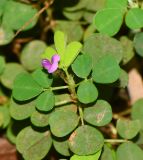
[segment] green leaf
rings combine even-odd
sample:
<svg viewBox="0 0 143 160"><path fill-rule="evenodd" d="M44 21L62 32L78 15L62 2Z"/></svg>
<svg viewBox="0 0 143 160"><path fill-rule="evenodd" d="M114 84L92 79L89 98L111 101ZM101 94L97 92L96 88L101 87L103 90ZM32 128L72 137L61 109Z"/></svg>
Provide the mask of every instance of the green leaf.
<svg viewBox="0 0 143 160"><path fill-rule="evenodd" d="M31 121L34 126L39 127L46 127L49 123L49 116L51 116L47 113L42 113L36 110L32 113L31 117Z"/></svg>
<svg viewBox="0 0 143 160"><path fill-rule="evenodd" d="M117 122L117 131L121 137L127 139L131 139L133 138L139 133L140 129L140 121L138 120L131 121L127 120L119 119Z"/></svg>
<svg viewBox="0 0 143 160"><path fill-rule="evenodd" d="M51 74L47 74L49 73L41 68L39 68L33 72L32 75L35 81L41 86L45 88L49 88L52 84L53 80L53 78Z"/></svg>
<svg viewBox="0 0 143 160"><path fill-rule="evenodd" d="M42 59L47 59L51 60L52 56L55 54L57 54L57 51L51 47L47 47L44 51L42 55L41 56Z"/></svg>
<svg viewBox="0 0 143 160"><path fill-rule="evenodd" d="M123 64L127 64L134 56L135 55L133 46L133 42L132 41L128 39L129 38L125 36L121 36L120 40L124 49L123 60L122 59L123 63Z"/></svg>
<svg viewBox="0 0 143 160"><path fill-rule="evenodd" d="M94 106L91 106L84 109L84 117L85 121L86 121L91 124L97 126L103 126L109 123L112 119L112 111L111 107L109 103L103 100L98 100Z"/></svg>
<svg viewBox="0 0 143 160"><path fill-rule="evenodd" d="M67 41L67 36L61 31L56 31L54 35L54 43L57 51L60 56L60 61L62 61L63 60L66 47Z"/></svg>
<svg viewBox="0 0 143 160"><path fill-rule="evenodd" d="M37 9L33 7L31 6L33 5L27 5L23 3L21 3L14 1L8 1L7 5L6 3L3 19L3 21L4 25L8 26L8 27L13 29L16 30L20 29L24 24L32 18L33 18L33 16L37 13ZM30 24L23 29L26 30L32 28L36 23L38 18L37 17L33 19L31 23L28 23Z"/></svg>
<svg viewBox="0 0 143 160"><path fill-rule="evenodd" d="M122 9L126 9L128 4L128 0L115 0L117 1L113 0L107 0L106 3L105 7L108 8L115 8Z"/></svg>
<svg viewBox="0 0 143 160"><path fill-rule="evenodd" d="M2 106L0 106L0 125L1 123L0 127L2 128L6 128L9 124L11 119L8 106L6 105Z"/></svg>
<svg viewBox="0 0 143 160"><path fill-rule="evenodd" d="M80 10L74 11L71 12L71 11L64 10L63 12L64 16L71 20L76 21L82 18L83 14L84 14L84 10Z"/></svg>
<svg viewBox="0 0 143 160"><path fill-rule="evenodd" d="M89 4L89 1L87 0L86 10L87 9L90 13L90 11L94 12L100 10L104 8L106 0L91 0ZM83 1L84 1L85 0L83 0Z"/></svg>
<svg viewBox="0 0 143 160"><path fill-rule="evenodd" d="M55 102L57 106L60 105L61 105L62 101L65 100L69 102L72 101L71 98L70 94L65 93L63 94L59 94L55 95Z"/></svg>
<svg viewBox="0 0 143 160"><path fill-rule="evenodd" d="M92 155L86 156L73 155L70 159L71 160L98 160L101 154L101 150L96 153Z"/></svg>
<svg viewBox="0 0 143 160"><path fill-rule="evenodd" d="M104 34L106 34L110 36L114 36L119 30L121 26L122 25L124 12L120 9L116 8L106 8L108 9L104 9L97 12L94 18L94 23L98 31Z"/></svg>
<svg viewBox="0 0 143 160"><path fill-rule="evenodd" d="M102 135L97 129L87 125L83 125L83 126L78 127L71 135L69 139L69 145L72 152L78 155L90 155L95 153L99 151L102 147L104 143L104 139Z"/></svg>
<svg viewBox="0 0 143 160"><path fill-rule="evenodd" d="M2 56L0 56L0 76L2 74L4 70L6 65L5 62L5 58Z"/></svg>
<svg viewBox="0 0 143 160"><path fill-rule="evenodd" d="M128 143L124 143L120 145L117 149L117 155L116 153L117 157L117 160L124 160L122 159L131 160L142 160L143 158L143 151L135 144L131 142L126 142Z"/></svg>
<svg viewBox="0 0 143 160"><path fill-rule="evenodd" d="M119 80L114 83L113 86L119 87L120 88L124 88L128 86L129 76L128 78L128 73L122 69L121 70Z"/></svg>
<svg viewBox="0 0 143 160"><path fill-rule="evenodd" d="M62 140L54 139L53 142L54 147L58 153L59 153L65 156L70 156L71 154L69 150L69 147L68 142L69 141L65 140L60 139Z"/></svg>
<svg viewBox="0 0 143 160"><path fill-rule="evenodd" d="M80 1L76 3L77 4L71 7L66 7L65 10L68 11L74 11L83 9L87 6L88 2L88 0L80 0Z"/></svg>
<svg viewBox="0 0 143 160"><path fill-rule="evenodd" d="M39 86L39 85L33 78L30 74L26 73L22 73L20 74L16 77L16 78L14 82L13 93L13 97L17 100L22 101L31 99L39 95L43 90L41 86Z"/></svg>
<svg viewBox="0 0 143 160"><path fill-rule="evenodd" d="M82 38L83 33L83 29L79 22L75 21L58 20L57 20L56 23L55 27L54 28L53 27L54 31L59 30L63 31L67 36L68 38L68 42L74 41L77 40L75 41L80 41Z"/></svg>
<svg viewBox="0 0 143 160"><path fill-rule="evenodd" d="M122 59L124 52L121 42L115 39L103 34L98 33L94 33L96 34L93 34L86 39L84 43L83 53L89 54L92 58L93 64L96 64L102 57L106 55L110 55L114 56L118 63L119 62L122 60Z"/></svg>
<svg viewBox="0 0 143 160"><path fill-rule="evenodd" d="M10 89L14 88L13 87L13 84L16 77L19 73L23 73L26 72L24 68L22 67L23 66L17 63L7 63L4 70L3 74L1 76L1 81L4 86Z"/></svg>
<svg viewBox="0 0 143 160"><path fill-rule="evenodd" d="M132 107L131 116L133 120L139 120L141 125L141 129L143 130L143 106L142 108L143 104L143 99L140 99L138 100L134 103Z"/></svg>
<svg viewBox="0 0 143 160"><path fill-rule="evenodd" d="M135 35L133 43L136 51L138 55L141 55L139 56L143 57L143 47L142 43L143 39L143 33L141 32L140 32Z"/></svg>
<svg viewBox="0 0 143 160"><path fill-rule="evenodd" d="M44 92L37 98L36 103L36 108L41 111L48 111L52 110L55 104L55 98L53 92L50 90L48 90Z"/></svg>
<svg viewBox="0 0 143 160"><path fill-rule="evenodd" d="M70 43L69 43L66 48L64 55L64 60L63 58L64 63L63 61L63 66L67 68L68 67L69 67L74 60L76 58L80 51L82 47L82 44L80 42L74 41Z"/></svg>
<svg viewBox="0 0 143 160"><path fill-rule="evenodd" d="M71 111L77 113L77 105L73 103L62 104L62 102L60 103L61 102L57 103L58 105L56 106L59 106L55 108L55 110L66 111L66 110Z"/></svg>
<svg viewBox="0 0 143 160"><path fill-rule="evenodd" d="M104 146L101 156L101 160L116 160L116 159L115 156L116 158L115 151L110 149L105 143Z"/></svg>
<svg viewBox="0 0 143 160"><path fill-rule="evenodd" d="M137 8L134 8L130 9L127 13L125 20L127 26L131 29L139 29L143 27L143 9Z"/></svg>
<svg viewBox="0 0 143 160"><path fill-rule="evenodd" d="M92 82L88 81L83 81L85 82L82 82L79 86L77 90L77 96L80 102L84 103L85 104L93 102L97 99L98 95L98 91L94 84Z"/></svg>
<svg viewBox="0 0 143 160"><path fill-rule="evenodd" d="M11 99L10 108L10 113L13 119L14 118L16 120L23 120L29 118L35 110L35 101L25 102L27 103L23 102L25 103L19 103L17 102L13 99Z"/></svg>
<svg viewBox="0 0 143 160"><path fill-rule="evenodd" d="M4 26L0 26L0 46L3 45L5 45L11 42L14 37L14 33L12 29L8 27Z"/></svg>
<svg viewBox="0 0 143 160"><path fill-rule="evenodd" d="M12 119L11 119L10 123L7 128L6 133L6 137L14 144L16 144L16 138L18 134L21 130L29 125L30 125L29 122L29 120L19 121L16 120L16 121Z"/></svg>
<svg viewBox="0 0 143 160"><path fill-rule="evenodd" d="M0 15L1 17L3 13L7 2L9 0L1 0L0 3Z"/></svg>
<svg viewBox="0 0 143 160"><path fill-rule="evenodd" d="M52 139L49 131L43 132L39 132L34 130L30 127L27 127L20 131L20 132L17 137L16 142L16 146L18 151L23 155L24 159L31 160L36 160L43 159L49 151L51 147L52 143Z"/></svg>
<svg viewBox="0 0 143 160"><path fill-rule="evenodd" d="M77 125L78 125L79 119L77 115L77 114L72 111L67 111L69 110L64 111L56 110L55 112L51 113L51 115L49 121L50 127L52 134L56 136L57 137L63 137L67 135L74 130Z"/></svg>
<svg viewBox="0 0 143 160"><path fill-rule="evenodd" d="M103 58L99 60L95 65L93 69L93 71L92 76L94 81L98 83L102 83L104 84L108 83L112 83L116 81L120 76L120 70L121 70L116 60L113 56L109 55L105 55L107 56L101 57Z"/></svg>
<svg viewBox="0 0 143 160"><path fill-rule="evenodd" d="M88 55L84 55L86 54L82 55L79 55L73 63L72 65L72 69L75 74L79 77L81 78L85 78L90 74L92 67L92 60L90 56Z"/></svg>
<svg viewBox="0 0 143 160"><path fill-rule="evenodd" d="M46 45L43 41L37 40L33 40L24 47L21 53L21 55L20 59L22 64L27 70L32 71L41 66L41 56L45 49L46 49Z"/></svg>

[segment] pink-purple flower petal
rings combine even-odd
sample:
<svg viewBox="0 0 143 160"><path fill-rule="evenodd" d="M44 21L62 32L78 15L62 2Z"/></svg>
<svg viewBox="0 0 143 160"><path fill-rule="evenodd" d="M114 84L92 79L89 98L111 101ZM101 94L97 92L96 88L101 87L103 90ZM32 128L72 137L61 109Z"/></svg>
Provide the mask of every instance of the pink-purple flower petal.
<svg viewBox="0 0 143 160"><path fill-rule="evenodd" d="M42 66L49 72L47 73L52 73L56 71L58 67L58 63L60 60L60 56L57 54L56 54L52 56L51 61L51 62L47 59L43 59L42 62Z"/></svg>

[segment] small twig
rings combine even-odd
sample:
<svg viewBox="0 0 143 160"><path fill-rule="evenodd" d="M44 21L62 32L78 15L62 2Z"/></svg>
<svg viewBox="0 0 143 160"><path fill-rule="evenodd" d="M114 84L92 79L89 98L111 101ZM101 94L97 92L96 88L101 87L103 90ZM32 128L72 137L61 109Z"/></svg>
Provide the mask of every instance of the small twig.
<svg viewBox="0 0 143 160"><path fill-rule="evenodd" d="M38 13L37 13L28 21L15 33L14 38L22 31L36 18L40 16L45 10L49 8L49 7L53 2L54 0L49 1L51 2L45 2L45 6L40 10L39 11Z"/></svg>

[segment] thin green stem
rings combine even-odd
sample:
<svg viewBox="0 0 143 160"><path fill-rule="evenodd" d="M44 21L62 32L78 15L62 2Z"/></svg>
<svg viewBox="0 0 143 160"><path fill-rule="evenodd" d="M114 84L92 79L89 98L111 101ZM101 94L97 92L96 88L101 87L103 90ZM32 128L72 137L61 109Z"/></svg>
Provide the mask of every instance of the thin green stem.
<svg viewBox="0 0 143 160"><path fill-rule="evenodd" d="M128 140L122 139L105 139L104 142L109 143L123 143L128 142Z"/></svg>
<svg viewBox="0 0 143 160"><path fill-rule="evenodd" d="M75 82L72 76L72 75L69 74L67 69L64 70L67 78L67 82L69 86L69 90L71 94L71 96L77 105L78 102L75 87L76 89L77 84L75 84ZM79 115L81 120L81 124L84 125L83 112L82 108L79 104L78 107Z"/></svg>

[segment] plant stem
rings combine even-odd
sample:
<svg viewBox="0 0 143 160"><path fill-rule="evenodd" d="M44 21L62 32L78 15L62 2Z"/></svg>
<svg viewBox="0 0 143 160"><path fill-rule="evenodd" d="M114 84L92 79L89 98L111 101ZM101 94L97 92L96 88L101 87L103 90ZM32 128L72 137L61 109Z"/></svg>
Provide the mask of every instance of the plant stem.
<svg viewBox="0 0 143 160"><path fill-rule="evenodd" d="M70 103L72 103L72 100L65 100L58 102L54 105L57 106L64 105Z"/></svg>
<svg viewBox="0 0 143 160"><path fill-rule="evenodd" d="M114 120L115 119L118 119L123 117L131 113L131 108L130 108L122 112L120 112L118 113L113 115Z"/></svg>
<svg viewBox="0 0 143 160"><path fill-rule="evenodd" d="M75 86L75 82L72 76L69 74L67 69L64 69L67 79L67 82L69 86L69 90L71 94L72 99L76 101L77 98L75 88L76 84Z"/></svg>
<svg viewBox="0 0 143 160"><path fill-rule="evenodd" d="M128 142L128 140L122 139L105 139L104 142L109 143L123 143Z"/></svg>
<svg viewBox="0 0 143 160"><path fill-rule="evenodd" d="M73 100L74 102L75 100L76 105L78 102L76 92L75 88L76 88L77 85L76 85L74 80L72 76L69 74L67 69L64 70L67 77L67 82L69 86L69 90L71 94L71 96ZM79 115L81 120L81 124L84 125L83 115L83 111L81 106L79 105L77 105L78 107Z"/></svg>
<svg viewBox="0 0 143 160"><path fill-rule="evenodd" d="M60 86L58 87L51 87L51 90L57 90L66 89L70 87L68 86Z"/></svg>

